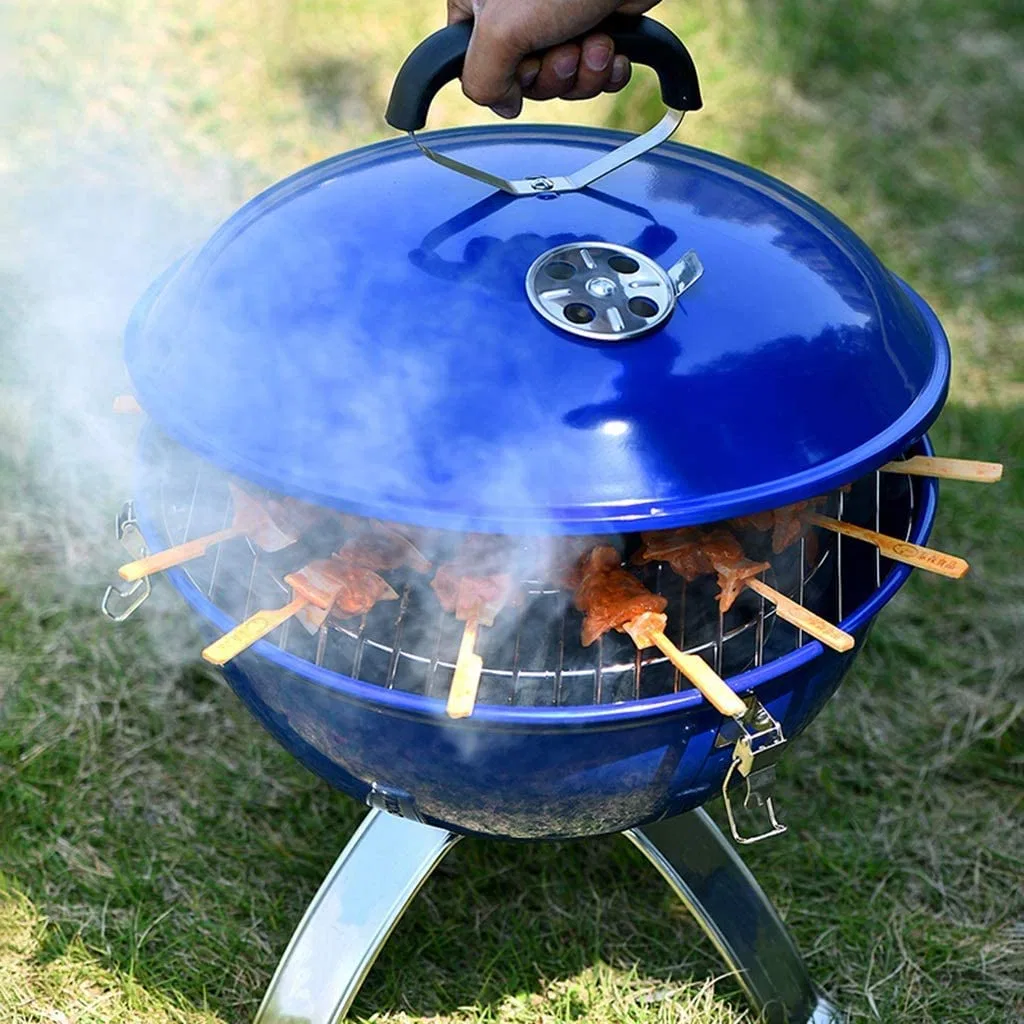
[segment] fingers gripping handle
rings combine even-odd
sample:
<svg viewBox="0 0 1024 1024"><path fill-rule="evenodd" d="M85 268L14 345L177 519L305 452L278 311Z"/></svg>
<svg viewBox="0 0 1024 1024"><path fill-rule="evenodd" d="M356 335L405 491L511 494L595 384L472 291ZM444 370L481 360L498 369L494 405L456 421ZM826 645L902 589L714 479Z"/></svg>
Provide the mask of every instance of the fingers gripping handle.
<svg viewBox="0 0 1024 1024"><path fill-rule="evenodd" d="M424 127L431 101L443 86L461 75L472 32L472 22L461 22L435 32L416 47L406 60L396 77L385 116L388 124L401 131L417 131ZM592 31L606 33L613 39L616 51L636 63L651 67L658 75L663 100L668 107L680 111L700 109L702 104L696 68L686 47L671 30L647 17L631 17L619 15L607 19Z"/></svg>

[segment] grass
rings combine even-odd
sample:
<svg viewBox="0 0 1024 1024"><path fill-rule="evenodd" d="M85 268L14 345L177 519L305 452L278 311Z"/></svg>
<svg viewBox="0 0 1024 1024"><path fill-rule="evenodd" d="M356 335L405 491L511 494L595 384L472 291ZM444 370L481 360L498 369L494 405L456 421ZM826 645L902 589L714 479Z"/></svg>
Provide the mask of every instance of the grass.
<svg viewBox="0 0 1024 1024"><path fill-rule="evenodd" d="M302 771L259 730L215 676L193 660L198 645L176 600L160 591L135 620L113 629L96 614L97 593L116 562L108 518L128 489L131 430L96 413L119 382L118 327L131 300L158 267L254 190L304 164L382 133L379 117L392 68L439 16L440 3L129 0L17 1L0 9L0 171L6 192L0 272L0 1022L233 1022L250 1018L294 924L362 811ZM784 760L778 798L791 835L743 855L782 910L820 983L857 1019L930 1024L1001 1024L1024 1019L1024 572L1024 269L1021 258L1022 28L1006 3L697 1L663 10L692 46L705 83L707 111L686 121L684 138L760 165L825 201L934 303L950 333L957 361L951 402L933 436L942 453L1003 457L1009 473L999 488L944 485L936 545L969 558L973 573L959 585L918 575L880 623L845 687ZM733 1024L751 1018L718 964L713 952L642 859L620 839L520 847L468 840L457 848L400 925L356 1002L355 1017L383 1021L625 1021ZM625 96L571 109L570 117L636 126L655 117L654 91L646 81ZM435 124L482 119L449 89L437 107ZM537 111L545 120L567 116L554 104Z"/></svg>

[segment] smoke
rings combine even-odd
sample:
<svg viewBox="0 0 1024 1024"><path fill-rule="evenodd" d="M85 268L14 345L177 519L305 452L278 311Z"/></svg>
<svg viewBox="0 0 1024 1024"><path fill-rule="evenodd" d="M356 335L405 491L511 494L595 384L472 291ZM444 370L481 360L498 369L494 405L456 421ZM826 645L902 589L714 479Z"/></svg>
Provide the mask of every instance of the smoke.
<svg viewBox="0 0 1024 1024"><path fill-rule="evenodd" d="M523 207L488 199L467 212L449 173L415 156L395 193L403 202L425 194L430 201L387 222L376 203L350 203L344 217L319 219L284 249L242 248L237 299L221 291L207 327L221 325L225 335L204 335L210 361L206 391L174 367L181 338L169 333L155 358L168 361L167 390L189 390L200 437L229 432L232 424L259 431L296 471L297 493L307 470L341 482L335 492L386 494L395 514L444 493L446 522L455 529L476 528L476 520L460 521L460 509L478 494L485 509L508 508L513 516L571 499L599 472L630 480L638 456L626 443L610 453L602 420L624 427L634 403L651 400L647 379L628 382L632 394L598 393L607 369L587 377L564 372L564 347L540 353L512 344L530 313L522 300L523 270L543 249L576 236L572 206L544 203L544 236L523 231ZM165 113L166 100L143 83L126 96L103 76L101 47L86 63L72 59L66 38L20 31L0 47L0 135L8 143L0 164L5 203L0 214L0 437L5 475L0 541L4 550L20 549L40 574L85 601L96 600L124 557L111 532L113 514L135 488L135 445L140 419L113 415L111 400L130 387L121 353L122 332L131 309L155 276L199 243L245 198L234 185L236 169L227 158L186 159L166 146L166 117L150 131L148 114ZM547 380L564 405L576 406L581 421L551 440L552 409L544 396L498 383ZM158 650L192 660L198 652L195 641L166 634L186 617L157 616L149 605L139 617L158 631ZM539 537L531 546L531 567L504 566L517 577L547 582L559 545ZM314 378L323 401L341 411L329 434L317 407L280 401ZM428 311L414 338L409 336L409 298L399 282L373 271L390 270L389 261L417 288ZM626 209L617 214L667 261L676 236L656 237L641 211ZM325 346L315 312L348 306L360 316L325 323L344 329ZM509 645L519 627L519 611L505 615L486 634L494 645ZM486 450L458 422L468 411L487 420L494 443ZM210 506L188 524L191 534L224 526L223 508ZM254 350L244 345L262 327L285 322L289 332ZM221 579L244 588L247 572L223 565ZM338 251L339 230L345 230L367 247ZM389 230L381 256L369 246L384 222ZM252 359L245 388L235 386L244 358ZM15 64L13 42L39 66ZM443 485L451 477L467 482L460 492ZM548 601L559 620L567 601ZM256 597L282 604L281 590ZM254 429L253 408L266 417ZM396 289L381 296L381 279ZM676 353L665 346L666 366Z"/></svg>
<svg viewBox="0 0 1024 1024"><path fill-rule="evenodd" d="M0 195L0 494L0 564L28 606L53 602L96 607L125 553L113 538L113 519L122 501L131 496L136 439L141 418L113 414L113 398L129 389L121 352L123 328L135 300L153 277L203 237L231 206L229 167L191 168L191 174L169 165L145 130L146 118L130 121L93 116L99 96L64 94L54 83L64 55L60 40L15 21L30 16L11 7L0 18ZM166 633L181 634L185 616L157 614L148 618L158 636L157 651L187 655ZM74 77L80 68L70 63L63 72Z"/></svg>
<svg viewBox="0 0 1024 1024"><path fill-rule="evenodd" d="M94 608L126 556L112 534L115 512L136 490L136 446L143 417L114 414L113 399L131 389L122 354L123 329L136 300L163 269L204 241L244 197L231 160L208 157L190 162L171 152L148 116L163 101L143 88L135 95L117 94L102 72L99 50L83 62L65 37L12 20L0 34L0 269L0 559L10 571L26 603L43 605L55 601ZM439 404L428 351L382 375L367 345L365 376L354 363L343 369L349 377L376 381L376 387L344 388L351 401L350 445L372 448L389 423L385 447L404 435L412 448L423 443L421 424ZM199 649L184 608L174 600L148 603L135 617L153 634L153 652L169 660L195 661ZM521 491L528 506L529 463L512 452L500 466L482 467L481 484L506 493ZM274 427L301 436L305 425L301 409L295 409ZM221 579L244 586L225 559ZM545 545L537 543L537 575L548 558ZM407 481L397 476L392 489L398 494ZM453 458L472 458L474 453L454 451ZM505 616L491 634L504 632ZM415 451L426 460L437 452Z"/></svg>

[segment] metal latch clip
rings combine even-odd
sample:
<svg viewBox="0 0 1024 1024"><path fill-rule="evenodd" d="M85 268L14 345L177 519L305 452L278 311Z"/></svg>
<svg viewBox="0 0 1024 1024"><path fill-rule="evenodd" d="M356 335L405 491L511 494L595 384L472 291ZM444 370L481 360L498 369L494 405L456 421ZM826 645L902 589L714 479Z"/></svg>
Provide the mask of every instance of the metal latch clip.
<svg viewBox="0 0 1024 1024"><path fill-rule="evenodd" d="M780 725L760 702L753 698L746 716L735 721L739 734L733 746L733 757L722 784L722 795L732 836L737 843L747 845L784 833L787 829L777 818L771 793L776 779L776 765L783 751L786 742ZM746 810L764 808L770 828L751 836L741 835L736 822L736 812L729 789L734 777L737 773L744 779L742 807ZM723 732L716 741L717 746L725 745L731 741Z"/></svg>

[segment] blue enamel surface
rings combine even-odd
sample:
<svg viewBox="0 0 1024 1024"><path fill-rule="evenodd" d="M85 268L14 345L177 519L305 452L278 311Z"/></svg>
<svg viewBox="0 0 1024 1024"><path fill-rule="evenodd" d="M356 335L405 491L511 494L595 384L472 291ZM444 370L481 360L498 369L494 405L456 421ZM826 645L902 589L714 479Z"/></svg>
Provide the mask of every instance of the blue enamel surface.
<svg viewBox="0 0 1024 1024"><path fill-rule="evenodd" d="M455 721L446 717L442 700L390 690L319 668L262 640L224 668L231 686L263 726L308 768L357 799L365 799L372 783L407 792L426 821L457 830L526 840L613 832L698 806L719 792L729 759L729 750L712 747L722 718L694 691L611 705L554 708L480 706L470 719ZM875 616L906 582L911 569L898 564L879 589L839 624L858 638L854 650L842 656L813 641L790 654L727 680L738 693L754 689L791 739L804 729L831 697L862 645ZM167 575L196 613L201 628L211 640L235 624L176 569ZM934 480L920 481L920 504L910 540L926 543L935 517L937 490ZM147 542L158 547L159 538L140 500L136 506ZM930 455L932 447L923 439L919 450Z"/></svg>
<svg viewBox="0 0 1024 1024"><path fill-rule="evenodd" d="M949 372L948 345L928 306L886 271L853 233L810 200L755 170L692 148L668 144L579 194L512 199L430 163L401 138L328 161L283 182L243 208L138 310L127 333L126 357L141 404L168 434L222 466L272 488L352 512L440 527L507 532L609 532L713 520L817 494L882 462L927 428L944 401ZM522 282L533 259L553 245L588 238L632 245L668 266L692 247L707 268L666 324L646 337L620 344L592 344L559 332L531 310ZM509 176L570 172L623 138L617 133L584 128L501 127L435 133L433 146Z"/></svg>
<svg viewBox="0 0 1024 1024"><path fill-rule="evenodd" d="M374 784L407 794L419 815L429 823L463 832L516 839L551 839L611 833L698 807L718 794L732 754L728 748L713 748L722 717L704 702L679 702L622 720L611 719L582 726L566 714L560 728L478 722L469 729L448 719L383 712L349 700L316 684L308 676L284 669L250 650L223 669L232 688L258 720L290 753L331 785L362 801ZM866 637L870 621L856 631L858 646L845 656L829 651L805 660L784 677L776 676L759 685L757 694L791 741L812 721L834 693ZM203 628L211 640L219 634L206 623Z"/></svg>

